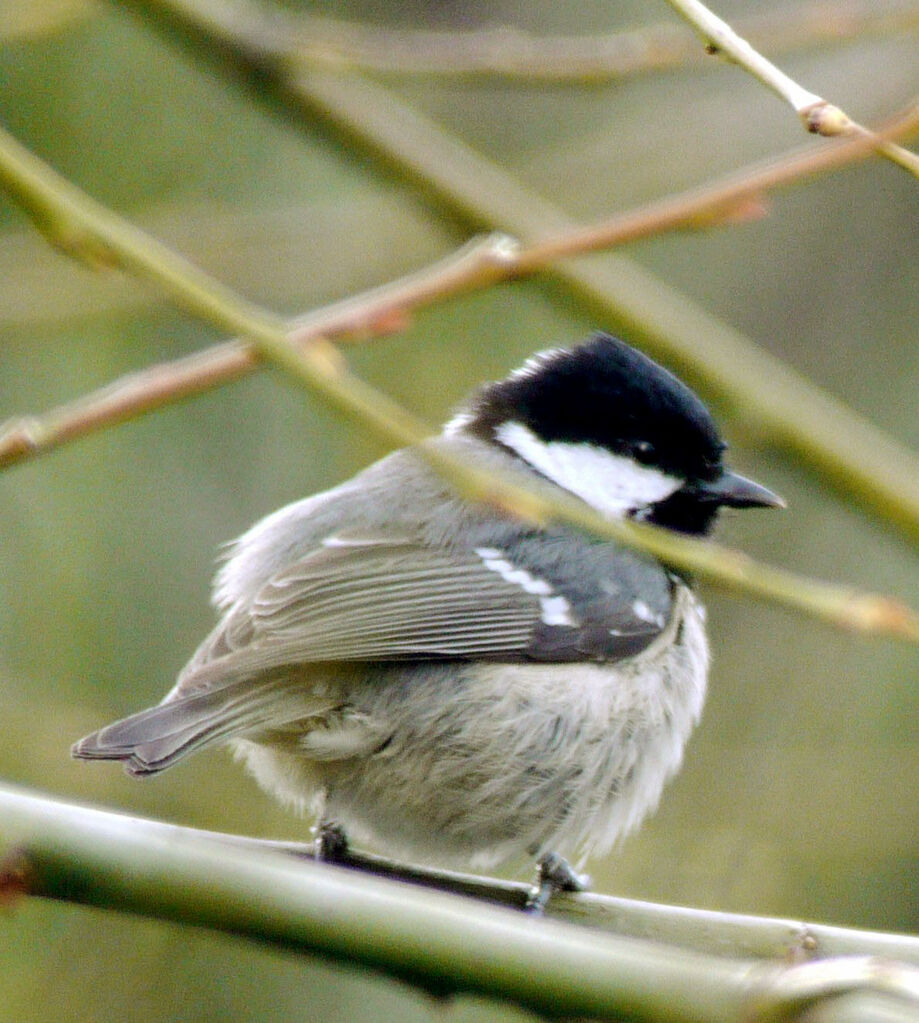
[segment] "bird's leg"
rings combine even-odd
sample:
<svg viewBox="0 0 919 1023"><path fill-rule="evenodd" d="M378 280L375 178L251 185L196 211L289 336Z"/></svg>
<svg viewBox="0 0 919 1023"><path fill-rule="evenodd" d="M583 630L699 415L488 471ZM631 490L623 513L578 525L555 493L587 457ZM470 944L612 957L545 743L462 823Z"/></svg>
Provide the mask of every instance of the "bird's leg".
<svg viewBox="0 0 919 1023"><path fill-rule="evenodd" d="M347 837L342 827L338 824L329 820L321 820L314 830L315 837L313 857L318 861L330 863L341 863L347 859L349 845Z"/></svg>
<svg viewBox="0 0 919 1023"><path fill-rule="evenodd" d="M590 879L588 875L576 873L564 858L555 853L547 853L539 859L537 869L537 879L527 899L525 908L527 912L536 915L542 915L553 895L559 892L571 892L584 891L589 887Z"/></svg>

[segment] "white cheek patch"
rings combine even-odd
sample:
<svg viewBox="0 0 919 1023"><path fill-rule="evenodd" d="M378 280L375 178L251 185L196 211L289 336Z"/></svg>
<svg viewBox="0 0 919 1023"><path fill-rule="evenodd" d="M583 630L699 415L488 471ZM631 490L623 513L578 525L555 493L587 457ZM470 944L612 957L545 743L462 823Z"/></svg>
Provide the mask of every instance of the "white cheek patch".
<svg viewBox="0 0 919 1023"><path fill-rule="evenodd" d="M554 595L552 587L544 580L540 579L523 569L517 568L503 556L503 552L495 548L476 548L475 551L482 560L485 568L498 574L506 581L522 588L525 592L539 597L541 610L541 618L544 624L552 626L567 626L576 627L578 623L572 614L572 610L568 601L564 596Z"/></svg>
<svg viewBox="0 0 919 1023"><path fill-rule="evenodd" d="M496 429L496 438L514 451L537 471L558 485L576 495L602 514L617 518L665 499L682 486L682 481L657 469L641 465L629 457L617 455L604 448L587 443L561 442L544 442L520 422L505 422Z"/></svg>

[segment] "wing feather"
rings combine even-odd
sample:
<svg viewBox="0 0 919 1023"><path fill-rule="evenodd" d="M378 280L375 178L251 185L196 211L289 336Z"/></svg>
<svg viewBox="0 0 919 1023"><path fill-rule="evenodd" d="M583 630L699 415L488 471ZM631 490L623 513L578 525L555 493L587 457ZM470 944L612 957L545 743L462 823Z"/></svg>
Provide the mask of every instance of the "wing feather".
<svg viewBox="0 0 919 1023"><path fill-rule="evenodd" d="M566 534L562 544L539 537L515 544L511 555L488 548L456 549L429 545L405 536L333 537L271 578L250 601L235 605L191 660L174 692L184 692L298 663L455 658L570 661L591 659L612 660L633 655L648 645L663 628L670 611L670 582L660 565L651 569L636 555L614 545L593 543Z"/></svg>
<svg viewBox="0 0 919 1023"><path fill-rule="evenodd" d="M324 547L269 582L256 597L250 611L256 641L297 637L306 661L383 659L421 657L466 657L488 652L522 655L539 618L540 602L519 587L495 577L473 551L460 554L400 540L388 544L375 537L363 545L354 540Z"/></svg>

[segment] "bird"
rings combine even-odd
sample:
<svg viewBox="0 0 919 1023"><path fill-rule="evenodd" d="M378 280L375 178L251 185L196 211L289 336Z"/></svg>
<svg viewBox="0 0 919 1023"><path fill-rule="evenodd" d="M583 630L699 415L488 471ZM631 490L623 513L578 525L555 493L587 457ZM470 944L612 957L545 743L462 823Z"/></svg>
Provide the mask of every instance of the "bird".
<svg viewBox="0 0 919 1023"><path fill-rule="evenodd" d="M421 863L488 869L525 858L538 864L537 911L556 889L579 889L585 882L567 860L605 854L656 808L666 782L676 773L704 703L709 663L704 607L690 577L631 547L557 522L534 524L492 503L471 501L432 468L419 446L397 450L336 487L270 513L230 545L215 577L213 599L220 617L160 704L108 725L74 744L75 758L121 761L134 777L155 775L202 748L227 743L264 790L319 822L320 855L355 839ZM693 391L665 368L618 338L598 331L582 342L539 352L503 379L480 387L427 445L506 480L579 501L608 519L642 521L697 538L710 534L721 508L782 507L781 497L724 465L725 444L709 410Z"/></svg>

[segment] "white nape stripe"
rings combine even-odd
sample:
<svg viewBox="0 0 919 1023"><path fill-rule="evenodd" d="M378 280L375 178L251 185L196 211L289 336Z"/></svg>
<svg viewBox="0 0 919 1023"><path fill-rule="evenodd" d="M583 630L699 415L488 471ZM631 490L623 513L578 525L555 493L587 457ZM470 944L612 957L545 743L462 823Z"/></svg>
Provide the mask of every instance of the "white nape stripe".
<svg viewBox="0 0 919 1023"><path fill-rule="evenodd" d="M680 488L682 481L657 469L641 465L631 458L615 454L607 449L584 442L543 442L523 424L511 421L501 424L496 431L497 439L515 452L536 470L560 486L581 498L599 512L612 517L622 517L666 498Z"/></svg>
<svg viewBox="0 0 919 1023"><path fill-rule="evenodd" d="M488 570L498 573L505 581L521 587L525 592L540 597L541 619L545 625L576 627L578 623L574 617L569 601L563 595L553 595L553 590L549 583L514 565L503 556L503 552L499 549L482 547L474 549Z"/></svg>
<svg viewBox="0 0 919 1023"><path fill-rule="evenodd" d="M445 423L443 430L443 434L447 436L453 436L460 432L473 421L473 415L467 410L462 410Z"/></svg>
<svg viewBox="0 0 919 1023"><path fill-rule="evenodd" d="M529 357L523 365L513 370L502 382L536 376L545 371L554 361L566 358L570 354L569 350L562 347L558 346L535 353ZM460 432L474 421L475 417L469 409L462 409L443 426L443 434L450 436Z"/></svg>

